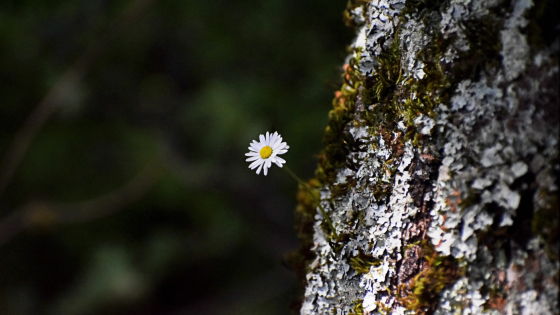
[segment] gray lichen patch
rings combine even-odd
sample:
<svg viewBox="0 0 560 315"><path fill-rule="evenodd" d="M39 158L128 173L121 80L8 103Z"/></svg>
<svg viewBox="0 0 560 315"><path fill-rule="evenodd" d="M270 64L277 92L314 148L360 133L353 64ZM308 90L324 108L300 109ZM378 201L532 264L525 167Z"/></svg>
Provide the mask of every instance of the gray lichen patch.
<svg viewBox="0 0 560 315"><path fill-rule="evenodd" d="M537 51L531 48L524 32L532 2L528 0L500 1L467 0L419 1L376 0L367 2L353 1L347 16L358 28L354 50L345 69L345 82L335 101L327 134L327 147L318 171L320 199L335 227L336 234L326 228L321 214L313 209L311 248L314 258L308 265L302 314L556 314L560 311L558 303L558 160L559 125L557 109L558 97L558 40Z"/></svg>

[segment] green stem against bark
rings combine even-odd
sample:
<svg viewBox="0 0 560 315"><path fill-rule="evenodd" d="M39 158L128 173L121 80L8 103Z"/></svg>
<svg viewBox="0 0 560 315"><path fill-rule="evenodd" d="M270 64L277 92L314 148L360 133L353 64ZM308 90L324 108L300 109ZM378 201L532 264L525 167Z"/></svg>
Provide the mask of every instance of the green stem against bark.
<svg viewBox="0 0 560 315"><path fill-rule="evenodd" d="M338 239L339 238L335 228L330 218L321 204L320 199L317 198L309 186L298 177L288 166L284 166L283 169L291 176L310 193L312 197L316 200L321 212L329 226L333 234L335 235L336 239Z"/></svg>

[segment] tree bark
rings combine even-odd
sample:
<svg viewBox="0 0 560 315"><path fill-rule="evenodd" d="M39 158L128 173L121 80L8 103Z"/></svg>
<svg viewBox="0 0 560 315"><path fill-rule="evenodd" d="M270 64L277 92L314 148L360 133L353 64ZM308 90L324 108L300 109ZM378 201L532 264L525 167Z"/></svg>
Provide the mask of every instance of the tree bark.
<svg viewBox="0 0 560 315"><path fill-rule="evenodd" d="M300 314L558 314L558 272L559 268L558 205L559 168L558 57L559 47L557 5L551 1L513 0L509 1L469 0L351 0L344 14L345 21L358 31L344 70L342 87L336 94L316 177L308 183L317 190L316 197L301 189L298 196L297 225L302 247L295 261L305 286ZM326 210L336 231L332 230L318 210L317 199Z"/></svg>

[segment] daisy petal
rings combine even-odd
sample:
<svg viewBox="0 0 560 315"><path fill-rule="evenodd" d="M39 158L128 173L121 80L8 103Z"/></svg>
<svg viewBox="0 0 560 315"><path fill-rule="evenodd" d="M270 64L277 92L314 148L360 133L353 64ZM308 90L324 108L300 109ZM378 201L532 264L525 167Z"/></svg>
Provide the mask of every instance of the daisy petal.
<svg viewBox="0 0 560 315"><path fill-rule="evenodd" d="M271 135L269 145L274 151L274 143L277 141L278 137L276 131L275 133Z"/></svg>
<svg viewBox="0 0 560 315"><path fill-rule="evenodd" d="M263 161L261 160L257 160L253 162L249 165L250 170L251 169L254 169L256 167L260 164L261 164L261 166Z"/></svg>
<svg viewBox="0 0 560 315"><path fill-rule="evenodd" d="M254 157L250 157L246 159L246 162L255 161L253 160L257 160L260 158L257 156L252 156Z"/></svg>
<svg viewBox="0 0 560 315"><path fill-rule="evenodd" d="M284 142L281 143L276 146L276 150L281 150L285 148L286 147L286 143Z"/></svg>
<svg viewBox="0 0 560 315"><path fill-rule="evenodd" d="M276 158L272 159L271 161L280 167L282 167L282 163Z"/></svg>
<svg viewBox="0 0 560 315"><path fill-rule="evenodd" d="M261 163L258 168L256 172L257 175L261 173L260 172L262 168L263 164Z"/></svg>
<svg viewBox="0 0 560 315"><path fill-rule="evenodd" d="M263 145L264 147L265 143L265 138L263 134L261 134L260 136L259 134L260 145Z"/></svg>
<svg viewBox="0 0 560 315"><path fill-rule="evenodd" d="M276 151L281 143L281 139L282 141L281 136L280 138L276 138L274 143L271 144L271 148Z"/></svg>
<svg viewBox="0 0 560 315"><path fill-rule="evenodd" d="M270 168L272 163L271 160L266 160L265 163L264 168L265 176L266 176L268 169L269 168Z"/></svg>

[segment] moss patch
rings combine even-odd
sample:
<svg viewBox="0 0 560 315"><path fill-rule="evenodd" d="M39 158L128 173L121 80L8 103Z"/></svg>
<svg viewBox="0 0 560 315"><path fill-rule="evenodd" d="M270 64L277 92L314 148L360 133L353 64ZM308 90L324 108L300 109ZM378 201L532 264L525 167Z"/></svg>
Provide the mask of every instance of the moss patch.
<svg viewBox="0 0 560 315"><path fill-rule="evenodd" d="M408 284L403 284L399 287L398 294L398 299L401 304L408 309L414 311L418 315L433 313L438 305L440 295L444 288L455 282L459 277L465 273L465 268L458 268L458 261L451 256L439 256L429 241L422 241L421 246L423 253L422 263L425 267L415 276L414 276Z"/></svg>
<svg viewBox="0 0 560 315"><path fill-rule="evenodd" d="M350 315L362 315L364 314L363 305L363 301L361 300L356 300L358 301L354 301L353 312L347 314Z"/></svg>
<svg viewBox="0 0 560 315"><path fill-rule="evenodd" d="M360 273L364 274L369 272L371 266L378 266L382 263L379 259L374 259L373 256L366 254L361 250L359 250L358 255L349 259L349 265L355 270Z"/></svg>

